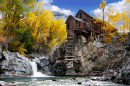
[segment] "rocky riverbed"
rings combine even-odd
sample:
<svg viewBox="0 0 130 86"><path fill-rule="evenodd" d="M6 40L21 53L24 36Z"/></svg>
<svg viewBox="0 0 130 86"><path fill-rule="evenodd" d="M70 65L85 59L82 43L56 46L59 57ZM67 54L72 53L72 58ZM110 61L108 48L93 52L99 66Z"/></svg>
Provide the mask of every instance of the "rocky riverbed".
<svg viewBox="0 0 130 86"><path fill-rule="evenodd" d="M31 80L27 81L12 81L8 82L0 81L0 86L127 86L129 85L119 84L118 84L106 81L100 81L100 77L69 77L71 78L66 77L68 78L64 77L57 78L59 77L55 78L45 80L43 79L38 80L38 78L32 78Z"/></svg>

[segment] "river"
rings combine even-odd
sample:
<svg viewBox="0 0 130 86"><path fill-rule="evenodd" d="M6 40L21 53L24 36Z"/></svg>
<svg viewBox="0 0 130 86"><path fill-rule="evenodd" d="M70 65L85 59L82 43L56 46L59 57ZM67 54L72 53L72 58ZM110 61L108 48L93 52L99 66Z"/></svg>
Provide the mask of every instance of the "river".
<svg viewBox="0 0 130 86"><path fill-rule="evenodd" d="M28 77L24 77L8 78L0 78L0 81L1 81L5 81L3 82L4 83L0 82L0 84L2 84L2 86L127 86L129 85L117 84L112 82L100 81L96 81L96 79L94 78L99 78L101 77L91 77L83 76L85 77L73 76L48 76L44 74L43 74L40 72L38 72L36 63L35 62L35 61L32 62L30 62L31 66L32 66L33 74L33 75ZM7 84L4 84L5 83Z"/></svg>
<svg viewBox="0 0 130 86"><path fill-rule="evenodd" d="M129 85L118 84L110 82L102 81L96 81L89 78L93 78L91 77L84 77L68 76L54 76L52 77L30 77L14 78L10 78L0 79L2 81L8 82L7 83L7 84L3 86L127 86ZM97 77L92 77L95 78L99 78Z"/></svg>

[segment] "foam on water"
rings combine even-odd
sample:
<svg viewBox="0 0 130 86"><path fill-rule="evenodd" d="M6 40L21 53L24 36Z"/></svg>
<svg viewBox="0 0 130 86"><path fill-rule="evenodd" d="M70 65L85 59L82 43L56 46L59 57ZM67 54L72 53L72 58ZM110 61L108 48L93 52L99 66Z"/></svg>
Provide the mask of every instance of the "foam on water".
<svg viewBox="0 0 130 86"><path fill-rule="evenodd" d="M35 61L31 61L30 63L32 67L33 72L33 76L31 77L49 77L47 75L43 74L40 72L38 72L37 65Z"/></svg>

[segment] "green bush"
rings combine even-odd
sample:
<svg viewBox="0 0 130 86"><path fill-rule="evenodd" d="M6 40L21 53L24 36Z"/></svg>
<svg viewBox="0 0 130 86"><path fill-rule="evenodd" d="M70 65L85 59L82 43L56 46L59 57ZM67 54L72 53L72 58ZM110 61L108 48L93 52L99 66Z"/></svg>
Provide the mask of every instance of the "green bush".
<svg viewBox="0 0 130 86"><path fill-rule="evenodd" d="M33 48L33 44L34 40L32 34L32 30L31 29L27 29L24 33L25 34L22 34L21 42L26 44L24 46L24 48L28 51L25 53L30 54L32 52Z"/></svg>

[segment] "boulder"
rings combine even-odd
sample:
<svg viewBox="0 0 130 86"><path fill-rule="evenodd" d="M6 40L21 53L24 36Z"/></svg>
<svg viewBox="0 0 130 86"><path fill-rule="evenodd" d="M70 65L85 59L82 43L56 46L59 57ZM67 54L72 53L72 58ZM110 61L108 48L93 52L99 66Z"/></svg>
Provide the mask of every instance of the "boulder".
<svg viewBox="0 0 130 86"><path fill-rule="evenodd" d="M7 82L1 81L0 82L0 86L9 86L9 84Z"/></svg>
<svg viewBox="0 0 130 86"><path fill-rule="evenodd" d="M130 70L128 71L124 71L121 73L121 77L123 84L127 84L130 85Z"/></svg>
<svg viewBox="0 0 130 86"><path fill-rule="evenodd" d="M37 66L39 71L43 73L48 75L52 75L51 71L52 67L52 65L50 63L50 59L49 59L46 57L43 57L36 59Z"/></svg>
<svg viewBox="0 0 130 86"><path fill-rule="evenodd" d="M38 65L38 70L43 73L49 75L53 75L58 76L65 75L66 70L66 66L65 63L59 60L59 62L57 61L52 61L52 59L46 58L38 58L37 60L36 58L37 67Z"/></svg>
<svg viewBox="0 0 130 86"><path fill-rule="evenodd" d="M32 68L28 59L22 55L21 56L18 52L14 52L4 51L1 56L2 58L2 60L0 60L1 61L0 64L0 77L2 78L11 77L15 77L22 76L20 77L24 76L28 76L32 74Z"/></svg>

